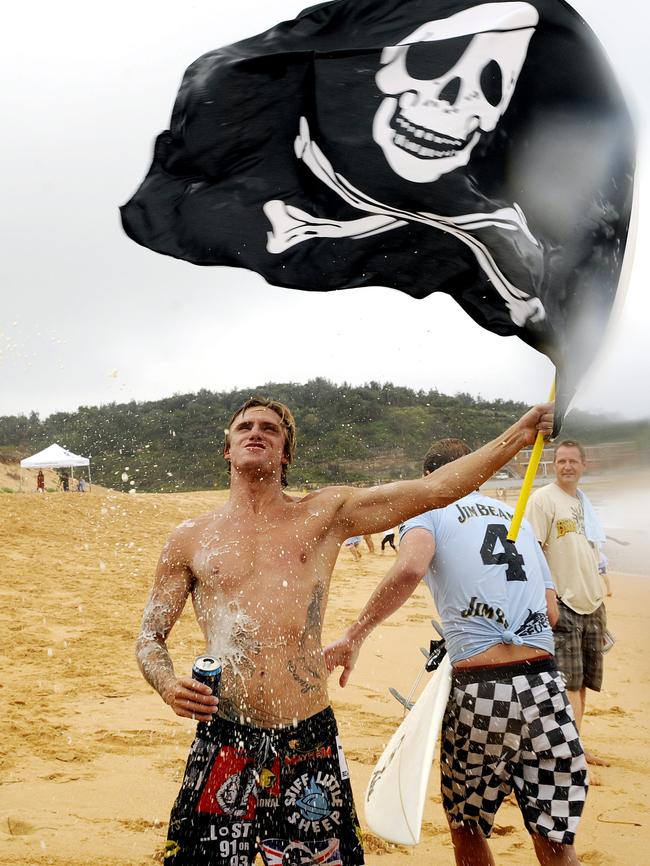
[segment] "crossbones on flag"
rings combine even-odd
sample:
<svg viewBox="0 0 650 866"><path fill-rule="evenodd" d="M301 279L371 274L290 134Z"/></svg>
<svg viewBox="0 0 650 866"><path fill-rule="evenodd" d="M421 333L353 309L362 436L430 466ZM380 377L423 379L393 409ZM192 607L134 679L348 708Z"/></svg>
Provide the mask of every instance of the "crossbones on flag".
<svg viewBox="0 0 650 866"><path fill-rule="evenodd" d="M121 213L128 236L153 250L201 265L223 265L250 268L274 285L318 291L377 285L393 287L420 299L436 291L448 292L481 326L501 335L516 335L550 357L558 371L557 423L596 351L618 288L632 210L634 147L629 115L602 49L583 19L562 0L507 0L483 3L454 0L337 0L314 7L260 35L205 54L186 70L168 129L158 136L150 172Z"/></svg>

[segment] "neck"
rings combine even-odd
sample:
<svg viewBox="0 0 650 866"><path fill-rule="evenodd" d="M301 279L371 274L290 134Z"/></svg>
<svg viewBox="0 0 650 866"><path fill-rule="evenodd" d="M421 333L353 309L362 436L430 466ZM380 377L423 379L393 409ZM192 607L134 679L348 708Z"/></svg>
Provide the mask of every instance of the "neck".
<svg viewBox="0 0 650 866"><path fill-rule="evenodd" d="M577 497L578 483L576 482L562 481L556 478L556 483L560 488L564 492L571 496L575 498Z"/></svg>
<svg viewBox="0 0 650 866"><path fill-rule="evenodd" d="M244 472L240 470L232 469L229 501L237 507L249 509L256 512L284 498L280 476L274 473L268 475L260 474L259 470L249 473Z"/></svg>

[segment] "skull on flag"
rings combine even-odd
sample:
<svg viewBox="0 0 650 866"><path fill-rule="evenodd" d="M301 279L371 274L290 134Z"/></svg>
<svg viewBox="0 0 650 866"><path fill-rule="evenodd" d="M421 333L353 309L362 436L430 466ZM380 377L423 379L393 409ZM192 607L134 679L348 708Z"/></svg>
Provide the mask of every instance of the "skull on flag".
<svg viewBox="0 0 650 866"><path fill-rule="evenodd" d="M483 133L493 131L509 105L538 17L537 9L525 2L486 3L466 9L447 18L426 22L399 42L397 46L384 48L381 58L382 67L376 76L377 87L385 96L376 112L373 125L373 138L381 148L391 168L404 179L418 183L430 183L444 174L467 164L474 148Z"/></svg>

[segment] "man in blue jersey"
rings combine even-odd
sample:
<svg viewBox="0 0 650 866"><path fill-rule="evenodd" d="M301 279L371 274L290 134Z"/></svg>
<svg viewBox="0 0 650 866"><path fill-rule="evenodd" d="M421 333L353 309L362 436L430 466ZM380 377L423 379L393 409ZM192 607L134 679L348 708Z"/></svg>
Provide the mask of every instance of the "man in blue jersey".
<svg viewBox="0 0 650 866"><path fill-rule="evenodd" d="M402 524L399 557L354 623L340 639L325 649L327 668L344 667L339 684L346 685L363 642L372 629L401 606L424 576L442 620L446 644L453 668L451 693L442 728L441 783L443 804L449 823L457 866L494 866L487 841L502 799L514 790L539 861L546 866L576 866L578 861L573 842L587 792L587 767L570 704L554 662L552 625L557 617L557 603L552 578L530 525L524 520L516 545L506 539L513 512L506 505L475 492L453 504L421 515ZM425 475L471 451L458 438L434 442L424 460Z"/></svg>

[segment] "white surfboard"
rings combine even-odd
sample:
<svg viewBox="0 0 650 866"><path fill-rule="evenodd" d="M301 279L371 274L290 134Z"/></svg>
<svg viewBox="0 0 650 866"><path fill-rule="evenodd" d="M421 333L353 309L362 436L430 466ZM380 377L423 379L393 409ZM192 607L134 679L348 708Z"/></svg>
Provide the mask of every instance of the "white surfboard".
<svg viewBox="0 0 650 866"><path fill-rule="evenodd" d="M390 740L372 773L365 796L365 815L367 824L372 831L386 840L412 846L419 842L425 801L432 763L451 687L451 663L446 655L418 699Z"/></svg>

